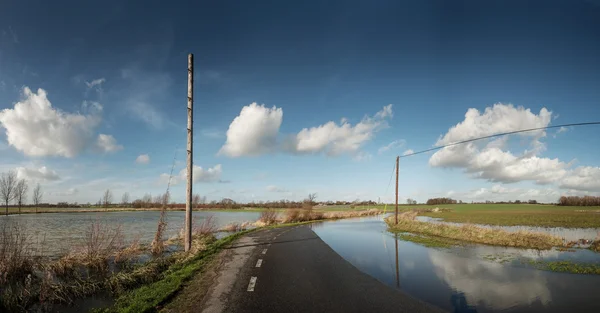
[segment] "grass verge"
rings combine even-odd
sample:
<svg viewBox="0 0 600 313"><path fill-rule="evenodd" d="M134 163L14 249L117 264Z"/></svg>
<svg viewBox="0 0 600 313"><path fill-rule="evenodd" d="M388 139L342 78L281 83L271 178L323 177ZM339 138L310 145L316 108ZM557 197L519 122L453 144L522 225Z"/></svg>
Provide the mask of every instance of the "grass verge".
<svg viewBox="0 0 600 313"><path fill-rule="evenodd" d="M492 245L539 249L550 249L553 247L559 247L564 245L563 240L558 237L546 234L523 231L513 232L509 232L499 229L490 229L467 224L468 225L457 226L442 224L436 224L418 221L414 220L417 212L406 212L399 215L398 224L395 225L392 217L386 219L389 230L395 232L408 232L440 237L469 242Z"/></svg>
<svg viewBox="0 0 600 313"><path fill-rule="evenodd" d="M140 287L124 294L118 298L114 306L110 308L97 310L94 312L103 312L107 313L112 312L151 312L155 311L157 307L170 299L182 288L183 284L206 265L222 248L236 239L252 230L240 232L216 241L210 244L200 253L183 264L175 264L168 269L160 280L154 282Z"/></svg>
<svg viewBox="0 0 600 313"><path fill-rule="evenodd" d="M405 241L408 241L428 247L433 248L449 248L453 246L460 245L462 242L458 241L445 238L428 236L421 235L405 234L398 234L398 238Z"/></svg>

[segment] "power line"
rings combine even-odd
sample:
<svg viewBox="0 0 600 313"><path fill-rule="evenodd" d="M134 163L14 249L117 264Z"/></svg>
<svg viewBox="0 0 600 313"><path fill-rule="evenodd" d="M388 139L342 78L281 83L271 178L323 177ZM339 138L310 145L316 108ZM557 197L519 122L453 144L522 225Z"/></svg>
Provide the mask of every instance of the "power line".
<svg viewBox="0 0 600 313"><path fill-rule="evenodd" d="M577 126L600 125L600 121L596 122L592 122L576 123L557 125L542 127L520 130L502 133L475 138L456 142L436 147L404 155L398 157L402 158L437 150L447 147L462 144L474 141L502 136L531 131L542 130L562 127Z"/></svg>

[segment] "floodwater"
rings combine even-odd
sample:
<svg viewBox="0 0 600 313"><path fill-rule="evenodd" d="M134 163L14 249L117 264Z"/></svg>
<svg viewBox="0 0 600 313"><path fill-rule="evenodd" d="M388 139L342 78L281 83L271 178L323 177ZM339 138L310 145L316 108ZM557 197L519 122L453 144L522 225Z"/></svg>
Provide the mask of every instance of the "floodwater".
<svg viewBox="0 0 600 313"><path fill-rule="evenodd" d="M492 225L474 224L474 225L486 228L497 229L502 229L510 232L523 231L527 231L545 233L560 237L567 241L576 241L580 239L594 240L600 236L600 228L573 228L551 227L518 226L498 226ZM438 223L458 226L465 225L461 223L446 222L439 218L424 216L417 216L416 220L425 222Z"/></svg>
<svg viewBox="0 0 600 313"><path fill-rule="evenodd" d="M110 227L120 225L126 241L130 241L139 237L140 243L150 243L153 239L156 231L160 213L159 211L132 211L128 212L101 212L79 213L61 213L31 214L0 216L0 223L17 222L25 227L35 246L41 246L44 255L51 257L56 257L77 246L82 244L83 238L93 222L99 221ZM194 224L198 225L209 216L213 216L215 223L219 227L235 222L256 221L259 217L259 212L245 212L193 211ZM177 235L184 225L185 217L185 211L171 211L166 213L167 225L164 240Z"/></svg>
<svg viewBox="0 0 600 313"><path fill-rule="evenodd" d="M539 270L523 265L516 261L502 263L485 259L486 255L492 254L497 255L510 254L520 258L539 260L558 260L569 259L600 263L600 255L586 250L576 250L578 252L542 251L519 249L511 249L478 245L447 249L441 248L428 248L408 241L396 240L394 234L388 232L380 216L371 218L351 219L320 223L313 228L323 241L344 258L360 270L386 284L417 298L451 312L600 312L600 302L596 298L600 290L600 275L590 275L559 273Z"/></svg>

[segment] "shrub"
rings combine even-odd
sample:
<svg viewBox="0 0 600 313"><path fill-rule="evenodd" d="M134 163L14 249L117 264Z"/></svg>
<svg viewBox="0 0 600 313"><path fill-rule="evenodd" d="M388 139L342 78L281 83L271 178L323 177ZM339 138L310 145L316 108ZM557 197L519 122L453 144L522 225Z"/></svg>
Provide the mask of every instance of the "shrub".
<svg viewBox="0 0 600 313"><path fill-rule="evenodd" d="M261 211L259 220L267 225L269 225L275 223L277 220L277 211L276 211L273 209L266 209L268 210Z"/></svg>

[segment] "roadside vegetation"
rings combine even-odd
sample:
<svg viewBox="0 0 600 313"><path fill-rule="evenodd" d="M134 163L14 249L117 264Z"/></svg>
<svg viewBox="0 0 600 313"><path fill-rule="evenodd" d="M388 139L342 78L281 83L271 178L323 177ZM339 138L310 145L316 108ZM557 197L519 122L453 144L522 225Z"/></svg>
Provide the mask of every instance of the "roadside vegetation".
<svg viewBox="0 0 600 313"><path fill-rule="evenodd" d="M418 212L414 211L408 211L399 215L398 224L395 224L393 215L386 219L390 230L396 232L408 232L469 242L503 246L540 249L548 249L564 245L563 240L558 237L546 234L523 231L510 232L499 229L490 229L468 224L460 226L422 222L415 220Z"/></svg>

